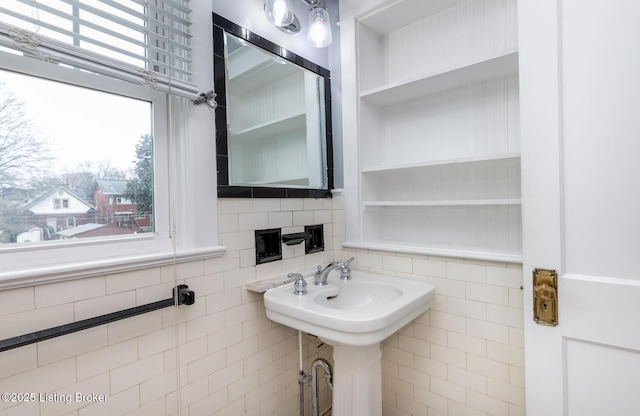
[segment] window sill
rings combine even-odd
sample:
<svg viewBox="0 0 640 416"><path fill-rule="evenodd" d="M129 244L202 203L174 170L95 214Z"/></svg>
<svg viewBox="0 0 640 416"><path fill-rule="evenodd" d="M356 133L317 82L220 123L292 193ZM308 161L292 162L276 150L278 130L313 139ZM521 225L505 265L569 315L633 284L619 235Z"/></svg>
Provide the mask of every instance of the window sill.
<svg viewBox="0 0 640 416"><path fill-rule="evenodd" d="M226 250L224 246L217 245L205 248L179 251L175 254L171 251L158 252L131 256L121 256L84 262L74 262L69 264L26 268L4 272L0 272L0 290L10 289L83 278L95 276L169 265L176 263L182 263L219 257L223 256Z"/></svg>

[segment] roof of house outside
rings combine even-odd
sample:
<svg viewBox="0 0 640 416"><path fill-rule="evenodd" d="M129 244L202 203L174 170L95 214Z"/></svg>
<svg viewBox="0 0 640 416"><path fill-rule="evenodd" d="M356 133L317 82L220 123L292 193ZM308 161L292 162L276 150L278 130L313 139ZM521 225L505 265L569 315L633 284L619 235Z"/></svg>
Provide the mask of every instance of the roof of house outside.
<svg viewBox="0 0 640 416"><path fill-rule="evenodd" d="M61 186L43 193L35 198L23 204L21 208L26 210L31 208L60 190L72 197L76 199L81 203L87 206L88 210L85 212L95 211L95 205L91 204L84 199L83 198L67 188L62 186Z"/></svg>
<svg viewBox="0 0 640 416"><path fill-rule="evenodd" d="M73 237L86 232L101 228L106 226L106 224L101 224L90 223L86 224L80 225L79 226L59 231L56 234L66 237Z"/></svg>
<svg viewBox="0 0 640 416"><path fill-rule="evenodd" d="M127 186L128 180L119 180L98 179L96 182L96 186L101 190L103 194L110 195L119 195L123 194Z"/></svg>

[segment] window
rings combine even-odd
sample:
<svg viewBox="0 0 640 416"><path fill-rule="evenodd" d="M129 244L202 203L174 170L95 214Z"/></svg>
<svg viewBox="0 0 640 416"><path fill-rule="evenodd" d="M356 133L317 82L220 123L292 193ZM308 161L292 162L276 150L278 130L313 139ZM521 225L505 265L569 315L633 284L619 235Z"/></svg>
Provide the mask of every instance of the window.
<svg viewBox="0 0 640 416"><path fill-rule="evenodd" d="M141 232L122 217L111 226L112 214L100 198L105 192L121 196L111 197L120 206L130 205L133 198L148 208L153 217L153 194L154 176L152 171L153 147L152 103L147 100L123 96L24 74L0 69L0 102L5 103L0 118L0 136L6 139L0 145L0 195L3 208L0 212L0 228L7 230L10 237L3 244L14 244L25 239L20 236L36 227L44 229L47 218L53 213L42 203L52 195L53 209L78 214L79 225L111 225L102 229L101 236L118 235L121 239L128 234L137 234ZM41 241L62 241L61 235L42 232L41 239L29 238L31 244ZM43 101L41 96L58 97L55 105ZM74 238L91 238L96 234L79 234ZM65 223L65 228L76 226L75 221ZM144 232L154 232L153 222Z"/></svg>
<svg viewBox="0 0 640 416"><path fill-rule="evenodd" d="M117 204L120 205L130 205L133 203L131 199L120 197L118 197L116 201Z"/></svg>
<svg viewBox="0 0 640 416"><path fill-rule="evenodd" d="M192 106L198 90L191 80L192 64L188 56L189 0L157 0L141 2L92 0L35 2L20 0L0 3L0 90L12 91L16 103L22 103L30 120L32 144L45 150L35 155L30 168L12 176L0 176L0 288L79 277L222 255L224 249L217 244L217 208L215 195L196 191L215 188L214 148L210 128L213 117L212 109ZM16 242L25 222L44 229L42 241ZM209 59L198 64L206 90L211 89L212 70ZM193 2L195 16L211 16L211 4ZM205 33L211 26L210 18L200 20L189 29ZM109 186L125 185L124 189L108 190L97 188L97 179L110 181ZM104 233L106 227L129 227L130 233ZM206 51L212 50L212 40L203 38L202 44ZM183 206L170 201L199 201ZM170 231L189 229L173 238ZM52 116L48 107L63 110ZM95 231L95 224L102 226L100 232ZM102 129L112 129L104 137ZM0 100L0 110L7 101Z"/></svg>

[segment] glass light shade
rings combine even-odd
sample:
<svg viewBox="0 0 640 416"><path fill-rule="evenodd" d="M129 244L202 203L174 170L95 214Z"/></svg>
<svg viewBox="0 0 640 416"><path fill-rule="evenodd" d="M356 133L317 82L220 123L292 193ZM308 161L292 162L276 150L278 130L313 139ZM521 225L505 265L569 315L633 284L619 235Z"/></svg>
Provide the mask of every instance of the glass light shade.
<svg viewBox="0 0 640 416"><path fill-rule="evenodd" d="M320 7L316 7L311 10L308 21L308 33L307 37L309 42L314 46L320 48L328 46L332 41L332 33L330 23L329 15L327 10Z"/></svg>
<svg viewBox="0 0 640 416"><path fill-rule="evenodd" d="M265 7L265 13L268 20L276 26L281 27L287 26L294 21L293 4L293 0L266 0Z"/></svg>

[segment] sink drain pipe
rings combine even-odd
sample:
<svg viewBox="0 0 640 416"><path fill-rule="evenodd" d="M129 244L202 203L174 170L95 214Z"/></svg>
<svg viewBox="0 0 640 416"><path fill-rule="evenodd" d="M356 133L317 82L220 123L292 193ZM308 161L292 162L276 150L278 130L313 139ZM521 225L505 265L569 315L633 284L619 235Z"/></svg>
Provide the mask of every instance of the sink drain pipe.
<svg viewBox="0 0 640 416"><path fill-rule="evenodd" d="M332 379L333 375L332 368L330 364L327 360L322 358L317 358L312 364L312 381L313 385L312 402L312 416L319 416L319 410L318 397L319 393L317 371L317 367L323 367L327 384L330 390L333 391L333 386Z"/></svg>
<svg viewBox="0 0 640 416"><path fill-rule="evenodd" d="M304 385L307 383L312 382L312 416L319 416L319 410L318 397L319 393L317 371L318 367L322 367L325 373L325 377L330 391L333 391L333 374L332 367L327 360L320 358L313 361L312 366L312 375L306 375L303 370L302 347L302 332L298 330L299 338L299 374L298 378L299 390L299 400L300 416L304 416Z"/></svg>

